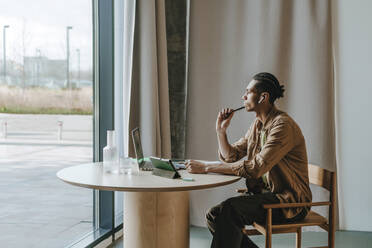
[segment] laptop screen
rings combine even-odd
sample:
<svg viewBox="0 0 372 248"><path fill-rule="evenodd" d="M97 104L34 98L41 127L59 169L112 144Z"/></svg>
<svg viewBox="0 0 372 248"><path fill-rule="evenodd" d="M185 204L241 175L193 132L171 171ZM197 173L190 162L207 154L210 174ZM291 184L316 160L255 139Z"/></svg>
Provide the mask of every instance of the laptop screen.
<svg viewBox="0 0 372 248"><path fill-rule="evenodd" d="M132 137L135 151L137 160L140 167L144 162L144 158L142 149L140 133L140 129L138 127L132 130Z"/></svg>

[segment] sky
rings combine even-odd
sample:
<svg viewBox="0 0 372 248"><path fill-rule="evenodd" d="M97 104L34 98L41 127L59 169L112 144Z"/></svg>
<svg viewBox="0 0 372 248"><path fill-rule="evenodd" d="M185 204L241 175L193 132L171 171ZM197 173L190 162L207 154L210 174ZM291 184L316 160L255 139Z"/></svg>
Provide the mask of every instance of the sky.
<svg viewBox="0 0 372 248"><path fill-rule="evenodd" d="M70 65L72 70L76 69L78 58L76 49L80 49L80 68L85 71L92 68L92 0L42 0L0 0L0 61L3 57L3 25L9 25L10 27L6 29L6 54L7 58L18 62L22 61L23 56L36 56L38 48L40 51L41 55L53 59L66 59L66 26L71 26L74 28L70 32Z"/></svg>

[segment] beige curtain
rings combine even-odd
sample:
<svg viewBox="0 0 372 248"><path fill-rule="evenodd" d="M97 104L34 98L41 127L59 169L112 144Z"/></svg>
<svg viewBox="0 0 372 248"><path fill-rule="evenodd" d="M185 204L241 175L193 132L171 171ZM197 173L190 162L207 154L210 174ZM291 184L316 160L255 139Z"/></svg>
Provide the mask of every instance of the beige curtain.
<svg viewBox="0 0 372 248"><path fill-rule="evenodd" d="M218 110L224 107L238 107L242 105L241 97L247 84L255 73L265 71L273 73L285 87L285 97L278 101L278 108L288 112L297 122L301 128L306 139L309 162L331 169L336 169L334 142L334 108L333 69L331 47L331 14L330 1L318 0L294 1L296 0L269 1L243 0L239 1L217 0L190 0L189 80L187 130L187 157L202 159L217 160L217 142L215 132L215 121ZM237 184L223 188L191 193L191 223L204 226L204 215L208 208L234 194ZM250 113L238 112L234 118L228 132L229 140L233 141L244 135L255 116ZM328 194L313 187L314 200L324 199Z"/></svg>
<svg viewBox="0 0 372 248"><path fill-rule="evenodd" d="M138 126L141 130L143 148L145 156L171 157L170 132L169 107L168 80L167 59L165 11L164 0L149 1L145 0L136 0L136 11L134 41L133 56L132 79L129 121L129 131ZM129 143L129 156L135 156L130 138Z"/></svg>
<svg viewBox="0 0 372 248"><path fill-rule="evenodd" d="M168 77L167 62L166 30L165 21L165 9L164 0L156 0L152 1L144 0L136 0L136 6L132 72L130 108L129 113L129 131L136 127L140 127L143 150L145 156L156 156L164 158L171 158L171 143L169 109ZM147 202L152 203L152 208L150 212L153 216L161 216L163 212L171 213L167 216L163 216L150 227L146 226L142 223L131 223L131 218L124 220L124 229L126 225L132 227L131 232L139 237L143 234L144 230L151 230L150 236L155 237L159 237L153 245L155 247L178 247L174 239L169 239L165 234L171 233L179 237L183 244L188 244L189 238L184 231L188 229L189 221L185 222L181 216L188 213L188 192L147 192L134 196L139 197L144 197ZM124 240L124 247L149 247L146 239L129 237ZM123 198L127 208L131 203L132 195L126 192ZM130 138L129 147L129 155L133 157L135 156L132 143ZM168 229L164 229L164 222L171 223ZM137 209L138 206L131 206Z"/></svg>

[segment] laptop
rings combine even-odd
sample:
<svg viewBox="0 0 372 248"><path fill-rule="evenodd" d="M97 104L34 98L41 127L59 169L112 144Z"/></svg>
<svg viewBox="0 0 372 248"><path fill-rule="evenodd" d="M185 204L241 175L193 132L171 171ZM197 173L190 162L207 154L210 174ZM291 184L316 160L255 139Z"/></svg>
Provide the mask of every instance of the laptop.
<svg viewBox="0 0 372 248"><path fill-rule="evenodd" d="M152 171L154 167L154 166L151 161L146 161L143 154L143 150L142 148L140 131L139 126L131 131L132 135L132 138L137 160L139 167L140 170L148 171ZM184 162L185 160L180 159L174 160L172 159L171 161L174 166L177 170L181 169L185 169L185 165Z"/></svg>

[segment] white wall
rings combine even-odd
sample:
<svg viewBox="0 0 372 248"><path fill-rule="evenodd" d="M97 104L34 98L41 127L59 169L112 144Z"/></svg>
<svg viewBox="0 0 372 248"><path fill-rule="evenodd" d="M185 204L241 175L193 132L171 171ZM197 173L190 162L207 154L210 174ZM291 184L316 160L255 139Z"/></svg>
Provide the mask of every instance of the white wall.
<svg viewBox="0 0 372 248"><path fill-rule="evenodd" d="M337 109L338 166L340 229L353 230L372 231L372 159L371 143L372 137L372 109L372 17L371 13L372 7L372 1L368 0L351 1L347 0L333 1L334 25L335 57L336 65L335 70L337 93L337 99L336 103Z"/></svg>

